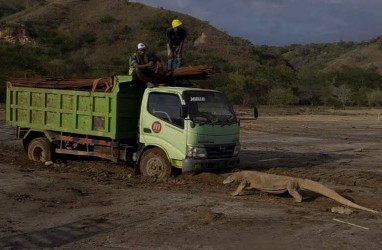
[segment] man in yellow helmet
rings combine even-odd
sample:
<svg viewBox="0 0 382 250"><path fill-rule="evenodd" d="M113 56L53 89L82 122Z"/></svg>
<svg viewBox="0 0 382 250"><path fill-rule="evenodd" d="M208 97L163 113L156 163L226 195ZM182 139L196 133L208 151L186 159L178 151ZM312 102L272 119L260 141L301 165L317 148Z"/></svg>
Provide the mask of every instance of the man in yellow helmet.
<svg viewBox="0 0 382 250"><path fill-rule="evenodd" d="M174 65L176 69L177 68L181 67L182 62L182 58L183 48L184 42L187 36L187 34L186 30L182 27L183 23L178 19L174 19L172 22L172 27L168 28L166 33L167 35L168 41L167 46L168 62L167 69L170 70L174 70ZM174 64L175 61L175 65Z"/></svg>
<svg viewBox="0 0 382 250"><path fill-rule="evenodd" d="M133 79L143 81L147 87L155 87L157 83L157 79L159 75L163 69L160 61L154 54L148 55L146 51L147 47L144 43L138 43L136 52L130 57L129 62L129 75L133 75Z"/></svg>

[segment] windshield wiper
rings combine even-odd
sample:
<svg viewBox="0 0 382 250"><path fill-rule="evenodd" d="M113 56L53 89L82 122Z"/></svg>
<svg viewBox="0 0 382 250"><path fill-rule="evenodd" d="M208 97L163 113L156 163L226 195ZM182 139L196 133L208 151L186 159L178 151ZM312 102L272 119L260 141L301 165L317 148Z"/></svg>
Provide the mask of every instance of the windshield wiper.
<svg viewBox="0 0 382 250"><path fill-rule="evenodd" d="M227 120L228 124L232 124L237 123L237 121L235 117L233 116L229 117Z"/></svg>
<svg viewBox="0 0 382 250"><path fill-rule="evenodd" d="M236 124L235 123L237 122L234 116L232 116L224 120L217 120L220 122L221 126L222 127L226 125Z"/></svg>
<svg viewBox="0 0 382 250"><path fill-rule="evenodd" d="M196 123L202 125L208 124L211 125L219 125L222 127L226 125L231 125L237 123L237 121L234 116L232 116L226 119L220 119L217 117L212 118L214 119L210 119L205 117L199 116L197 116L191 119L194 123Z"/></svg>
<svg viewBox="0 0 382 250"><path fill-rule="evenodd" d="M202 126L203 125L207 124L208 122L208 120L204 119L192 118L191 121Z"/></svg>
<svg viewBox="0 0 382 250"><path fill-rule="evenodd" d="M211 125L215 125L221 122L223 122L218 119L218 118L211 120L212 119L208 119L204 117L198 117L191 119L193 122L201 125L209 124Z"/></svg>

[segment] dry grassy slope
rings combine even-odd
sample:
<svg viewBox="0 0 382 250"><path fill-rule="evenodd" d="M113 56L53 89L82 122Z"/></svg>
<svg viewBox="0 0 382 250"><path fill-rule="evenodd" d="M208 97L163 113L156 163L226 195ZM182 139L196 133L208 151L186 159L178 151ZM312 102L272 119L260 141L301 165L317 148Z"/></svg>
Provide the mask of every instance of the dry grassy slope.
<svg viewBox="0 0 382 250"><path fill-rule="evenodd" d="M16 9L23 6L22 3L25 1L19 0L10 1L4 0L0 0L0 7L3 8L12 9Z"/></svg>
<svg viewBox="0 0 382 250"><path fill-rule="evenodd" d="M15 6L23 6L27 8L12 15L8 15L0 20L10 24L15 23L43 21L47 23L58 23L57 31L61 34L74 40L85 31L90 31L96 33L96 42L72 52L68 56L84 57L87 64L91 67L102 67L99 65L106 65L115 58L128 58L138 42L146 42L152 50L157 52L162 58L166 58L165 37L165 30L170 24L172 18L178 17L184 22L189 34L185 52L185 58L190 59L189 63L194 64L198 60L209 63L208 58L228 61L230 66L240 68L241 63L256 67L264 54L261 47L256 47L244 39L230 36L205 22L184 14L167 10L119 0L47 0L45 4L38 0L0 0L0 5ZM337 69L344 65L363 68L374 67L382 74L382 51L378 49L378 40L374 42L356 44L356 48L351 50L332 44L312 45L310 49L308 45L298 45L283 55L299 70L303 70L311 68L329 70ZM114 39L113 35L120 32L125 25L129 30L123 39ZM106 17L113 17L109 22L102 21ZM306 54L302 53L307 47L311 51ZM159 31L155 30L155 20ZM338 49L337 54L333 51Z"/></svg>
<svg viewBox="0 0 382 250"><path fill-rule="evenodd" d="M128 3L118 0L50 0L47 4L25 10L10 16L4 19L7 23L15 23L42 20L59 20L60 24L58 28L59 32L68 35L75 34L82 30L89 30L95 32L97 36L97 42L89 49L85 53L87 58L87 62L104 61L120 56L122 54L128 56L134 49L135 45L139 42L145 42L153 49L163 56L165 55L165 46L159 42L165 40L165 30L160 34L152 32L142 25L143 21L158 20L162 22L158 26L168 27L173 17L179 17L184 23L189 32L188 41L186 45L186 54L192 50L194 57L202 56L206 50L218 58L223 58L234 62L242 61L243 56L253 55L254 46L243 39L231 37L223 32L218 30L207 23L187 15L166 10L159 8L155 8L135 3ZM116 40L111 43L101 42L112 35L114 29L118 29L126 24L130 29L128 39ZM101 19L107 16L111 16L115 19L109 23L102 23ZM194 43L197 39L200 43ZM251 61L256 64L255 60Z"/></svg>
<svg viewBox="0 0 382 250"><path fill-rule="evenodd" d="M189 32L188 41L186 45L186 58L200 58L206 57L207 51L209 57L225 60L239 68L244 63L254 66L258 64L262 53L260 48L254 46L246 40L228 35L205 22L184 14L166 10L161 8L155 8L135 3L126 3L129 1L113 0L47 0L45 4L38 0L0 0L0 6L6 6L14 8L21 6L27 8L14 14L6 16L0 20L8 23L16 23L32 21L37 21L49 23L58 22L58 31L67 36L76 39L76 35L85 29L95 32L97 36L97 42L89 46L85 50L72 52L72 55L85 56L88 64L92 66L99 62L106 64L114 58L128 57L138 42L145 42L162 57L165 57L165 45L154 36L150 30L144 28L142 22L153 20L160 20L158 27L163 27L163 39L165 39L165 27L169 26L172 18L177 17L183 21ZM342 48L341 53L334 53L334 57L325 55L325 49L320 49L319 53L310 53L308 57L300 53L284 53L284 57L291 61L298 70L313 68L328 71L339 68L343 65L365 68L374 67L382 74L382 51L378 49L376 43L370 43L366 45L359 44L356 49L350 51ZM123 25L129 26L130 30L126 39L116 39L111 42L104 42L109 38ZM107 16L111 16L115 19L110 23L103 23L99 20ZM296 46L292 51L299 51L307 45ZM328 44L327 50L333 50L333 45ZM316 50L312 47L312 51Z"/></svg>
<svg viewBox="0 0 382 250"><path fill-rule="evenodd" d="M357 67L365 69L376 69L378 73L382 74L382 50L377 47L379 46L375 44L371 44L364 47L353 50L344 54L339 57L328 63L328 65L325 69L325 71L336 69L338 69L343 66Z"/></svg>
<svg viewBox="0 0 382 250"><path fill-rule="evenodd" d="M31 9L39 3L42 1L40 0L0 0L0 20L1 18L5 18L8 16L21 11L22 10L27 9Z"/></svg>
<svg viewBox="0 0 382 250"><path fill-rule="evenodd" d="M25 7L27 1L23 0L15 0L11 1L7 0L0 0L0 7L4 7L4 8L6 7L12 9L16 9L21 7Z"/></svg>
<svg viewBox="0 0 382 250"><path fill-rule="evenodd" d="M367 42L344 42L334 43L316 44L294 45L283 47L277 47L274 49L281 51L282 56L285 58L300 71L322 70L322 71L327 72L339 69L343 66L354 67L365 69L375 69L378 73L382 74L382 37L377 37Z"/></svg>

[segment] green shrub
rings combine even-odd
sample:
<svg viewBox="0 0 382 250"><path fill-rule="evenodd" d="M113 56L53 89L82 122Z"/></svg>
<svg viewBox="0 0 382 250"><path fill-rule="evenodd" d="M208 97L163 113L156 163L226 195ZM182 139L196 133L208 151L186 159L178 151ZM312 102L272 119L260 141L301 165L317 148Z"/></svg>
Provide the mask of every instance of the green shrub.
<svg viewBox="0 0 382 250"><path fill-rule="evenodd" d="M20 45L7 43L3 42L0 42L0 73L2 76L17 75L21 71L26 71L39 73L43 73L42 63L45 59L44 55L40 54L40 51L36 49L25 47Z"/></svg>
<svg viewBox="0 0 382 250"><path fill-rule="evenodd" d="M99 19L99 23L104 24L108 24L113 23L117 20L112 16L113 15L107 14L103 16Z"/></svg>
<svg viewBox="0 0 382 250"><path fill-rule="evenodd" d="M165 32L169 26L170 28L171 20L177 17L175 15L171 15L157 14L157 15L150 17L145 18L140 22L141 26L142 27L150 33L150 35L156 43L157 44L165 45L167 41L166 34Z"/></svg>
<svg viewBox="0 0 382 250"><path fill-rule="evenodd" d="M297 98L294 95L292 90L282 87L276 87L271 90L268 96L268 104L274 106L280 107L288 105L294 104L297 102Z"/></svg>
<svg viewBox="0 0 382 250"><path fill-rule="evenodd" d="M382 93L381 89L377 89L372 91L367 95L367 97L369 105L370 106L382 106Z"/></svg>

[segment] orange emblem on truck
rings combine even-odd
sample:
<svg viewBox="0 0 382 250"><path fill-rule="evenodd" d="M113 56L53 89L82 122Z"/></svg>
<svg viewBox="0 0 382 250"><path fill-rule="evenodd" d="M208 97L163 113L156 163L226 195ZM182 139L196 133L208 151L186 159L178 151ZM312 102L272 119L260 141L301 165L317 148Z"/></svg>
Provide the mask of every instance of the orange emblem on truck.
<svg viewBox="0 0 382 250"><path fill-rule="evenodd" d="M158 121L154 121L156 122L153 122L152 126L152 130L156 133L159 133L161 130L162 126L160 122Z"/></svg>

